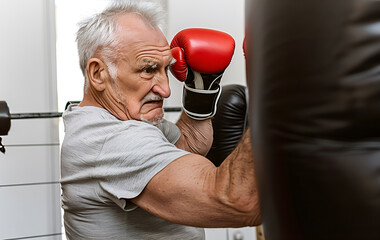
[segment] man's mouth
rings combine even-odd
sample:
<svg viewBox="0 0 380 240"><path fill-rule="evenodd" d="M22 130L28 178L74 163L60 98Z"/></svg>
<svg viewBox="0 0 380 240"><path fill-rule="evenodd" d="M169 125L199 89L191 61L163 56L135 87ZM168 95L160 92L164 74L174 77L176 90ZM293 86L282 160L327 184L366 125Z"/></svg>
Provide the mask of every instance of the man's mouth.
<svg viewBox="0 0 380 240"><path fill-rule="evenodd" d="M159 107L161 108L163 104L163 100L151 100L146 102L142 105L145 106L147 106L151 108L155 108Z"/></svg>
<svg viewBox="0 0 380 240"><path fill-rule="evenodd" d="M149 94L142 100L142 104L141 111L142 113L146 113L154 109L158 108L162 108L163 104L163 98L160 96L156 94Z"/></svg>
<svg viewBox="0 0 380 240"><path fill-rule="evenodd" d="M161 100L150 100L148 101L147 101L143 104L151 104L160 103L163 101Z"/></svg>

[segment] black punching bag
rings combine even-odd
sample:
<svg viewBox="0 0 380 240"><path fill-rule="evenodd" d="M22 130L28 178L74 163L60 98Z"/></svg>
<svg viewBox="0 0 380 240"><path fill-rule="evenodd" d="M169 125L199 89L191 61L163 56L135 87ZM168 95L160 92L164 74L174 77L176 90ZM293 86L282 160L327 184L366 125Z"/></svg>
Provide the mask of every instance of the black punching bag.
<svg viewBox="0 0 380 240"><path fill-rule="evenodd" d="M262 212L263 226L266 240L380 240L380 0L246 0L246 44L247 74L250 99L249 118L252 132L253 146Z"/></svg>
<svg viewBox="0 0 380 240"><path fill-rule="evenodd" d="M248 98L247 87L236 84L224 85L217 105L217 110L215 115L212 119L213 129L213 143L206 157L218 167L224 160L236 147L240 141L247 127L247 110Z"/></svg>

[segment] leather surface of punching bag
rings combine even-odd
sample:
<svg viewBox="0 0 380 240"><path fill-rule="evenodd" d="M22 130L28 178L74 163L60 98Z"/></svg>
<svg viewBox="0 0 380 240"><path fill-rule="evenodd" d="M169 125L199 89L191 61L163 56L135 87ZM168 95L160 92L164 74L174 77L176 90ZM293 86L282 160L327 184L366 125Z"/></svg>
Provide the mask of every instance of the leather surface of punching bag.
<svg viewBox="0 0 380 240"><path fill-rule="evenodd" d="M250 96L249 113L257 178L259 189L265 240L321 240L325 239L340 240L380 240L380 0L375 0L246 0L246 41L247 77Z"/></svg>
<svg viewBox="0 0 380 240"><path fill-rule="evenodd" d="M222 91L217 106L217 110L215 115L212 119L213 129L213 143L206 157L214 163L214 165L219 166L223 161L236 147L240 141L246 129L247 119L247 110L248 98L247 87L236 84L222 86Z"/></svg>

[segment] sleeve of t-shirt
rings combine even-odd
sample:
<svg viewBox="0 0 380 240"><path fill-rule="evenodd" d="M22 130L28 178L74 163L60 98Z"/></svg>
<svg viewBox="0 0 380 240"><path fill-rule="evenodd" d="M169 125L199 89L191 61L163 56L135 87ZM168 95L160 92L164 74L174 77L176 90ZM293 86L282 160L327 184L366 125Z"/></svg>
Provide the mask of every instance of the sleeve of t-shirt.
<svg viewBox="0 0 380 240"><path fill-rule="evenodd" d="M104 143L101 152L98 157L95 177L99 179L100 188L104 191L105 196L113 201L125 210L131 210L134 206L127 206L127 201L124 199L129 199L137 197L143 190L150 180L160 171L173 161L189 153L179 149L169 142L161 131L156 127L146 123L135 121L125 121L129 123L124 125L119 132L110 134Z"/></svg>

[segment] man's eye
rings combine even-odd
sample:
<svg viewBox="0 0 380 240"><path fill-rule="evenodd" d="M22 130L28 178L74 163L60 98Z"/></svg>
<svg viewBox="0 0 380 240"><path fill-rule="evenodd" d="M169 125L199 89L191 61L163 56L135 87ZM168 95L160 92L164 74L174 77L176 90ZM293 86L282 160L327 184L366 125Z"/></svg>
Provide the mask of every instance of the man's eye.
<svg viewBox="0 0 380 240"><path fill-rule="evenodd" d="M152 68L147 68L143 70L145 71L143 72L147 73L151 73L155 70Z"/></svg>

